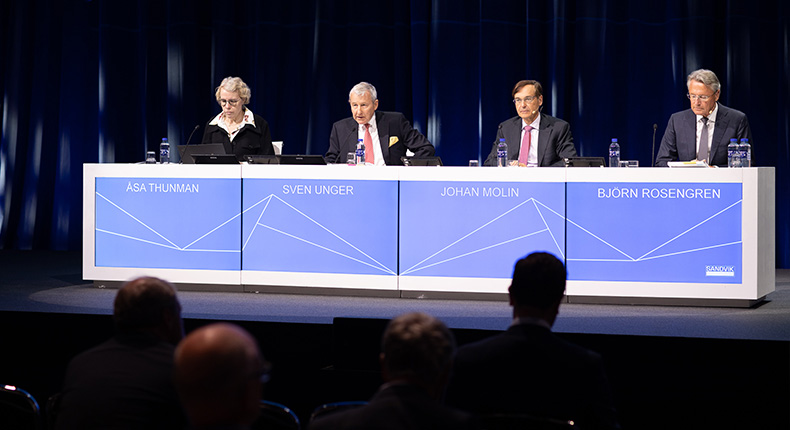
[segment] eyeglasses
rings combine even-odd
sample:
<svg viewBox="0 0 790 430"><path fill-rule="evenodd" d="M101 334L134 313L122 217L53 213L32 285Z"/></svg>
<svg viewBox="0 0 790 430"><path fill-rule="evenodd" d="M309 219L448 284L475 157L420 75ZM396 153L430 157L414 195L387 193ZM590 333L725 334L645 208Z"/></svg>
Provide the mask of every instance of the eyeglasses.
<svg viewBox="0 0 790 430"><path fill-rule="evenodd" d="M221 99L219 101L220 105L225 106L223 105L230 104L231 106L235 106L241 101L238 99L233 99L229 100Z"/></svg>
<svg viewBox="0 0 790 430"><path fill-rule="evenodd" d="M517 105L519 105L523 103L530 103L534 101L537 97L538 96L528 96L523 99L519 98L516 98L512 101Z"/></svg>
<svg viewBox="0 0 790 430"><path fill-rule="evenodd" d="M704 102L705 101L709 100L714 95L701 95L691 94L687 93L687 97L692 101L694 101L698 99Z"/></svg>

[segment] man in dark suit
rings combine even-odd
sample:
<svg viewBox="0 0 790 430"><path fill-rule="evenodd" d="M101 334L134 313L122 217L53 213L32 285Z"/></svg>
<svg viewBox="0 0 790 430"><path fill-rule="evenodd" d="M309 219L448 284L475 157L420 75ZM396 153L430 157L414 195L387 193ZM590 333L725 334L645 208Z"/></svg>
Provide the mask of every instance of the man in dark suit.
<svg viewBox="0 0 790 430"><path fill-rule="evenodd" d="M561 420L572 420L584 429L614 429L618 426L601 355L568 342L553 334L551 328L557 316L565 292L566 272L564 264L550 253L536 252L516 262L509 294L514 320L506 332L459 348L447 390L446 402L451 406L481 415L500 414L523 414Z"/></svg>
<svg viewBox="0 0 790 430"><path fill-rule="evenodd" d="M331 414L315 420L308 427L312 430L331 429L335 430L362 429L402 430L415 429L462 429L473 428L470 415L442 405L439 400L446 383L455 347L455 341L448 328L439 320L423 313L413 312L396 317L388 324L382 339L382 351L380 355L382 377L385 382L367 405L357 408Z"/></svg>
<svg viewBox="0 0 790 430"><path fill-rule="evenodd" d="M160 279L145 276L125 283L115 297L113 318L117 332L113 338L75 357L68 366L64 384L57 409L56 429L97 429L120 428L174 429L185 428L186 420L179 403L172 377L174 347L183 336L181 308L172 285Z"/></svg>
<svg viewBox="0 0 790 430"><path fill-rule="evenodd" d="M693 72L687 78L688 97L691 105L690 109L673 114L670 118L662 140L656 160L656 166L666 167L669 161L680 161L703 160L712 166L727 167L727 147L731 139L748 138L751 144L751 132L747 117L744 113L727 107L719 103L721 85L716 75L710 70L701 69Z"/></svg>
<svg viewBox="0 0 790 430"><path fill-rule="evenodd" d="M518 115L500 124L497 133L492 149L483 165L490 166L497 166L497 145L503 137L508 147L508 159L510 165L547 167L548 166L564 166L564 158L577 156L568 122L540 113L543 102L543 93L542 86L537 80L522 80L515 85L512 94L514 104Z"/></svg>
<svg viewBox="0 0 790 430"><path fill-rule="evenodd" d="M334 122L330 137L330 146L325 156L327 163L337 163L346 162L347 153L355 151L360 138L365 145L366 163L376 165L403 165L401 157L406 156L406 151L411 150L415 157L426 157L434 155L435 149L425 136L415 129L411 125L402 113L377 111L378 105L377 92L374 86L366 82L361 82L352 88L348 97L353 117Z"/></svg>

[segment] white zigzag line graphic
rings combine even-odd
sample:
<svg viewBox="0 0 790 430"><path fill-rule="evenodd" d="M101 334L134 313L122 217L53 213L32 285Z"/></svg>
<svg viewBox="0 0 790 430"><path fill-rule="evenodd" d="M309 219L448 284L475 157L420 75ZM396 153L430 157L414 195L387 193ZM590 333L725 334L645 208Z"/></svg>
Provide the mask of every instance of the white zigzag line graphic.
<svg viewBox="0 0 790 430"><path fill-rule="evenodd" d="M646 257L652 253L693 230L725 212L743 201L739 200L707 218L667 241L640 257L636 259L627 254L596 235L582 227L568 218L567 221L590 235L606 245L629 258L627 260L615 259L567 259L567 261L603 261L616 262L631 261L635 262L687 253L740 243L740 241L694 249L682 251L650 257Z"/></svg>
<svg viewBox="0 0 790 430"><path fill-rule="evenodd" d="M278 196L271 194L257 203L256 205L267 199L275 198L322 229L364 256L379 266L377 269L385 271L387 273L395 274L393 270L387 267L357 247L352 244L329 229L311 217ZM302 240L310 244L310 242L301 238L282 232L280 232L296 239ZM263 216L263 211L255 225L260 225L272 229L272 228L259 223ZM339 256L344 254L338 252ZM321 246L312 244L319 247Z"/></svg>
<svg viewBox="0 0 790 430"><path fill-rule="evenodd" d="M269 229L276 232L300 241L335 254L357 262L363 264L380 271L394 275L396 274L389 269L378 267L374 265L369 263L331 249L299 237L293 235L280 230L270 226L264 224L260 224L261 226Z"/></svg>
<svg viewBox="0 0 790 430"><path fill-rule="evenodd" d="M163 235L109 199L98 192L95 194L100 197L129 217L155 234L171 245L169 245L152 241L98 228L95 229L96 231L124 238L180 251L197 252L220 252L239 253L241 250L207 249L188 249L194 244L238 217L241 214L237 214L184 247L180 247Z"/></svg>
<svg viewBox="0 0 790 430"><path fill-rule="evenodd" d="M537 234L550 230L547 228L542 230L527 234L514 238L495 244L491 245L450 258L434 263L414 269L415 270L410 269L402 273L401 275L405 275L421 270L460 258L480 252L500 246Z"/></svg>

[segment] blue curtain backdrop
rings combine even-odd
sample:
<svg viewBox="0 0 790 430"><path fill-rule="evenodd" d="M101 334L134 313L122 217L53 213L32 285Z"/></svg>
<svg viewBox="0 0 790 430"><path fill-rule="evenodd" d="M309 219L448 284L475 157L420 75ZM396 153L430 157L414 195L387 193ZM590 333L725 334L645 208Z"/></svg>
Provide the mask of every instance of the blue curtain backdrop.
<svg viewBox="0 0 790 430"><path fill-rule="evenodd" d="M514 115L510 92L514 82L527 77L543 82L545 112L569 121L581 156L602 156L611 137L620 138L623 158L650 164L653 124L658 124L658 142L671 113L687 108L685 78L690 71L703 67L715 70L723 84L721 103L746 112L753 128L755 165L777 167L777 265L790 268L790 150L790 87L790 5L784 2L668 0L664 2L604 1L397 0L185 1L12 0L0 2L0 73L2 120L0 151L0 248L80 249L82 243L82 163L138 162L166 136L175 145L184 143L196 124L201 126L192 143L200 139L204 123L219 111L212 94L224 76L240 76L252 87L251 109L269 120L274 140L285 140L285 153L324 154L332 122L349 115L346 95L353 84L365 79L378 87L381 109L402 111L434 143L445 164L462 165L489 152L498 123Z"/></svg>

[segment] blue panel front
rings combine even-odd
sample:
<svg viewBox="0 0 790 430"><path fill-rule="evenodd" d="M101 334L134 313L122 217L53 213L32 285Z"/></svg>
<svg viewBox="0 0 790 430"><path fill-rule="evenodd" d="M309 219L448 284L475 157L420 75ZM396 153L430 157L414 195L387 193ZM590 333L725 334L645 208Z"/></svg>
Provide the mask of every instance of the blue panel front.
<svg viewBox="0 0 790 430"><path fill-rule="evenodd" d="M240 270L241 192L240 179L154 178L96 178L95 209L96 213L95 240L95 265L103 267L163 268L172 269Z"/></svg>
<svg viewBox="0 0 790 430"><path fill-rule="evenodd" d="M565 251L564 183L412 181L402 181L401 186L400 213L400 275L416 276L511 278L515 261L534 251L548 251L563 260Z"/></svg>
<svg viewBox="0 0 790 430"><path fill-rule="evenodd" d="M742 283L742 243L741 239L742 187L741 183L568 183L567 267L569 280L704 283Z"/></svg>
<svg viewBox="0 0 790 430"><path fill-rule="evenodd" d="M243 179L243 191L242 266L244 270L290 272L384 275L397 276L397 215L398 181L275 179Z"/></svg>

